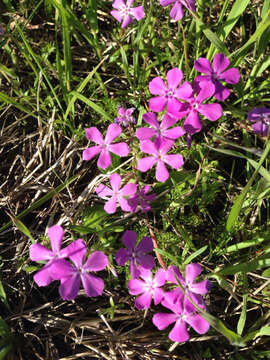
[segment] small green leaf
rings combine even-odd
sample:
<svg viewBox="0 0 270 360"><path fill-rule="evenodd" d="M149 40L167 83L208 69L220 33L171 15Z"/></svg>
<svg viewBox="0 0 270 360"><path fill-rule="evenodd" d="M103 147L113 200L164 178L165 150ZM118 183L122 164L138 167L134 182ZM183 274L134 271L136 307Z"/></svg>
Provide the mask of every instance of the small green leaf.
<svg viewBox="0 0 270 360"><path fill-rule="evenodd" d="M243 297L243 305L241 313L237 326L237 333L240 335L242 335L246 321L247 309L247 302L248 296L246 293Z"/></svg>
<svg viewBox="0 0 270 360"><path fill-rule="evenodd" d="M184 262L185 265L189 264L192 261L197 257L203 253L204 252L205 252L208 247L207 245L206 245L202 247L193 253L188 257L186 259Z"/></svg>

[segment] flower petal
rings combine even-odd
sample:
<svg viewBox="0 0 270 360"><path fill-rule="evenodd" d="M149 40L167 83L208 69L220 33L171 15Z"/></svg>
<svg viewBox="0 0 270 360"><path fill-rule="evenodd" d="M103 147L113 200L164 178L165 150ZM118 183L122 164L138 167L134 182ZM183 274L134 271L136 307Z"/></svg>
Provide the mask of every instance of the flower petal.
<svg viewBox="0 0 270 360"><path fill-rule="evenodd" d="M80 275L78 274L73 274L75 275L65 278L63 278L59 287L59 293L61 297L65 300L73 300L77 295L79 291L80 287Z"/></svg>
<svg viewBox="0 0 270 360"><path fill-rule="evenodd" d="M183 78L183 73L180 69L176 68L174 68L170 70L167 72L166 78L167 76L168 87L172 89L176 89L181 82Z"/></svg>
<svg viewBox="0 0 270 360"><path fill-rule="evenodd" d="M112 3L113 8L120 9L121 7L125 7L126 5L123 0L114 0L113 5Z"/></svg>
<svg viewBox="0 0 270 360"><path fill-rule="evenodd" d="M182 156L177 154L170 154L172 155L167 155L163 157L164 162L171 166L171 167L175 169L179 169L184 164L184 160Z"/></svg>
<svg viewBox="0 0 270 360"><path fill-rule="evenodd" d="M81 276L82 283L85 291L89 298L90 297L94 297L102 295L104 287L104 282L102 278L94 276L94 275L86 273L83 273Z"/></svg>
<svg viewBox="0 0 270 360"><path fill-rule="evenodd" d="M131 13L138 21L145 17L144 7L142 6L137 6L139 7L135 7L130 10Z"/></svg>
<svg viewBox="0 0 270 360"><path fill-rule="evenodd" d="M160 288L155 288L153 291L153 296L154 304L156 305L160 303L163 299L165 294L163 290Z"/></svg>
<svg viewBox="0 0 270 360"><path fill-rule="evenodd" d="M186 323L182 320L181 319L177 320L175 325L169 334L170 341L171 340L175 342L184 342L188 340L189 339L189 335L186 327Z"/></svg>
<svg viewBox="0 0 270 360"><path fill-rule="evenodd" d="M168 99L164 96L156 96L158 97L151 98L149 101L149 109L153 111L158 112L163 111L168 101Z"/></svg>
<svg viewBox="0 0 270 360"><path fill-rule="evenodd" d="M128 285L129 293L132 295L138 295L144 292L145 288L145 282L141 280L137 279L131 279L133 280L129 280Z"/></svg>
<svg viewBox="0 0 270 360"><path fill-rule="evenodd" d="M211 75L212 73L212 68L211 64L208 59L204 58L200 58L194 62L194 66L197 71L206 74Z"/></svg>
<svg viewBox="0 0 270 360"><path fill-rule="evenodd" d="M196 315L190 315L186 317L186 321L196 332L200 334L204 334L209 330L210 326L210 324L198 314L194 314Z"/></svg>
<svg viewBox="0 0 270 360"><path fill-rule="evenodd" d="M107 198L105 197L111 196L113 195L113 191L110 188L103 184L101 184L96 188L96 192L98 196L102 198Z"/></svg>
<svg viewBox="0 0 270 360"><path fill-rule="evenodd" d="M122 133L122 131L121 126L120 126L117 124L110 124L107 131L105 138L105 143L108 144L109 144Z"/></svg>
<svg viewBox="0 0 270 360"><path fill-rule="evenodd" d="M217 80L214 83L215 87L215 91L214 96L217 100L221 101L225 101L229 96L230 94L230 90L227 88Z"/></svg>
<svg viewBox="0 0 270 360"><path fill-rule="evenodd" d="M58 253L60 251L61 247L62 240L64 235L64 231L62 227L58 225L54 225L48 229L48 236L49 236L52 247L54 253Z"/></svg>
<svg viewBox="0 0 270 360"><path fill-rule="evenodd" d="M213 69L216 74L221 74L230 64L230 62L228 58L223 54L216 54L213 59Z"/></svg>
<svg viewBox="0 0 270 360"><path fill-rule="evenodd" d="M103 148L100 154L97 164L97 166L103 169L104 169L108 168L111 164L112 162L110 154L108 150Z"/></svg>
<svg viewBox="0 0 270 360"><path fill-rule="evenodd" d="M165 182L169 177L169 173L163 161L158 161L156 169L156 171L155 175L157 180L161 182Z"/></svg>
<svg viewBox="0 0 270 360"><path fill-rule="evenodd" d="M121 190L121 195L124 196L130 196L135 194L137 190L137 186L139 185L132 183L128 183L128 184L124 186Z"/></svg>
<svg viewBox="0 0 270 360"><path fill-rule="evenodd" d="M135 231L130 230L126 230L122 238L122 241L123 243L128 249L133 251L134 250L136 246L137 234Z"/></svg>
<svg viewBox="0 0 270 360"><path fill-rule="evenodd" d="M146 269L152 269L155 265L155 261L153 256L152 255L144 254L146 255L140 254L136 257L137 262L142 266L140 267L142 267Z"/></svg>
<svg viewBox="0 0 270 360"><path fill-rule="evenodd" d="M108 257L101 251L94 251L89 257L83 266L83 269L90 271L100 271L105 269L108 264Z"/></svg>
<svg viewBox="0 0 270 360"><path fill-rule="evenodd" d="M164 7L165 7L175 2L175 0L160 0L160 5Z"/></svg>
<svg viewBox="0 0 270 360"><path fill-rule="evenodd" d="M118 10L113 10L109 13L119 22L121 22L124 16L124 14Z"/></svg>
<svg viewBox="0 0 270 360"><path fill-rule="evenodd" d="M184 129L187 133L192 135L193 134L201 131L202 127L201 121L197 111L195 110L191 110L184 122Z"/></svg>
<svg viewBox="0 0 270 360"><path fill-rule="evenodd" d="M215 121L221 117L222 115L223 114L221 105L216 103L211 103L213 104L200 104L198 108L198 111L208 119L208 120Z"/></svg>
<svg viewBox="0 0 270 360"><path fill-rule="evenodd" d="M170 17L175 20L177 21L182 19L184 15L184 14L181 3L177 2L176 2L170 12Z"/></svg>
<svg viewBox="0 0 270 360"><path fill-rule="evenodd" d="M118 265L122 266L126 265L124 264L131 259L131 256L129 252L125 249L121 248L121 250L120 248L116 254L115 258Z"/></svg>
<svg viewBox="0 0 270 360"><path fill-rule="evenodd" d="M139 171L144 172L148 171L151 167L152 168L157 161L157 159L155 157L151 156L152 157L147 157L139 159L138 161L138 165L137 167Z"/></svg>
<svg viewBox="0 0 270 360"><path fill-rule="evenodd" d="M152 295L150 291L146 291L148 292L145 292L141 295L135 300L135 305L137 308L137 309L141 310L150 308L150 307L152 300Z"/></svg>
<svg viewBox="0 0 270 360"><path fill-rule="evenodd" d="M83 160L91 160L93 158L102 151L102 147L100 146L94 146L89 148L88 148L83 151Z"/></svg>
<svg viewBox="0 0 270 360"><path fill-rule="evenodd" d="M225 71L221 74L220 73L219 80L221 80L231 84L235 84L239 82L240 78L240 73L238 69L236 68L231 68Z"/></svg>
<svg viewBox="0 0 270 360"><path fill-rule="evenodd" d="M178 320L178 315L174 314L166 313L155 313L152 319L153 324L160 330L162 330L169 326L171 324Z"/></svg>
<svg viewBox="0 0 270 360"><path fill-rule="evenodd" d="M118 192L120 188L122 180L121 176L119 174L115 173L113 173L110 177L109 179L110 181L111 186L114 191L114 192Z"/></svg>
<svg viewBox="0 0 270 360"><path fill-rule="evenodd" d="M158 156L158 153L157 148L155 143L154 143L150 140L145 140L140 142L140 150L145 153L150 154L152 154Z"/></svg>
<svg viewBox="0 0 270 360"><path fill-rule="evenodd" d="M116 196L112 196L106 203L104 207L104 210L109 214L115 213L116 211L117 202L117 198Z"/></svg>
<svg viewBox="0 0 270 360"><path fill-rule="evenodd" d="M149 237L143 237L140 242L136 248L136 251L150 252L152 251L154 246L153 245L153 240Z"/></svg>
<svg viewBox="0 0 270 360"><path fill-rule="evenodd" d="M211 286L211 282L209 280L205 280L200 282L190 284L189 288L190 290L190 291L194 292L194 293L203 295L207 293L210 290Z"/></svg>
<svg viewBox="0 0 270 360"><path fill-rule="evenodd" d="M49 260L53 259L55 255L54 254L51 250L40 244L32 244L30 247L30 258L32 261L36 261Z"/></svg>
<svg viewBox="0 0 270 360"><path fill-rule="evenodd" d="M48 285L54 280L52 276L51 275L50 269L50 265L47 264L36 273L33 278L36 283L39 287L42 286L46 286Z"/></svg>
<svg viewBox="0 0 270 360"><path fill-rule="evenodd" d="M160 77L155 77L151 82L150 80L149 86L149 90L151 94L156 95L163 95L164 93L167 89L167 87L164 82L162 78Z"/></svg>
<svg viewBox="0 0 270 360"><path fill-rule="evenodd" d="M121 28L124 28L128 26L133 20L131 16L130 15L126 15L125 17L124 15L122 26L121 24Z"/></svg>
<svg viewBox="0 0 270 360"><path fill-rule="evenodd" d="M130 151L129 147L126 143L122 142L114 144L112 144L108 146L108 150L113 153L121 157L124 157L128 155Z"/></svg>
<svg viewBox="0 0 270 360"><path fill-rule="evenodd" d="M202 82L198 84L200 89L198 94L196 98L196 102L198 103L202 103L205 100L209 98L214 95L215 91L215 86L210 82Z"/></svg>
<svg viewBox="0 0 270 360"><path fill-rule="evenodd" d="M71 261L75 264L77 268L80 268L83 264L84 257L86 256L87 248L85 242L81 239L77 239L77 240L71 243L66 249L67 254Z"/></svg>
<svg viewBox="0 0 270 360"><path fill-rule="evenodd" d="M85 130L87 139L91 140L99 145L103 145L104 143L104 141L102 135L99 130L95 127L90 127L92 128L86 128Z"/></svg>
<svg viewBox="0 0 270 360"><path fill-rule="evenodd" d="M159 286L159 287L164 285L166 281L166 272L165 270L160 268L156 273L154 278L154 282L155 286Z"/></svg>
<svg viewBox="0 0 270 360"><path fill-rule="evenodd" d="M151 128L140 128L138 129L137 130L135 135L139 140L143 141L141 140L146 140L151 138L152 137L156 135L156 130L155 130Z"/></svg>

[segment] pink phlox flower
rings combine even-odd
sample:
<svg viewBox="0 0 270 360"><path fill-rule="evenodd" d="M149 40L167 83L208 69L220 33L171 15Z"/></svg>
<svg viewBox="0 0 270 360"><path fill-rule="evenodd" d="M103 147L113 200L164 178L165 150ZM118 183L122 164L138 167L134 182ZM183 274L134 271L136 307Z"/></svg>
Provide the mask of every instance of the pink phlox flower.
<svg viewBox="0 0 270 360"><path fill-rule="evenodd" d="M140 140L145 140L155 136L159 141L160 139L167 140L174 140L184 135L185 133L181 126L173 127L175 128L169 129L169 128L177 123L177 118L170 116L167 112L164 116L160 124L156 116L153 112L149 112L143 115L144 121L150 125L150 128L141 128L137 129L135 136Z"/></svg>
<svg viewBox="0 0 270 360"><path fill-rule="evenodd" d="M212 97L215 91L215 87L212 83L206 82L201 82L200 84L196 83L194 85L194 90L192 96L183 94L181 98L187 102L184 104L185 112L187 116L184 122L184 129L186 133L192 135L201 131L202 125L199 114L204 116L211 121L215 121L221 117L223 113L221 105L217 103L203 104L204 101L209 98ZM171 107L171 111L173 114L174 109ZM177 109L175 106L175 111L177 114ZM183 105L180 110L183 111Z"/></svg>
<svg viewBox="0 0 270 360"><path fill-rule="evenodd" d="M122 106L119 106L118 109L118 113L119 117L115 118L115 123L120 124L122 123L125 127L132 123L136 123L136 121L132 114L134 112L135 108L130 108L126 109Z"/></svg>
<svg viewBox="0 0 270 360"><path fill-rule="evenodd" d="M129 280L128 285L130 295L141 295L136 298L135 302L135 306L140 310L149 308L153 299L155 305L159 304L162 300L164 295L164 291L160 288L166 283L166 273L163 269L159 269L153 278L152 271L148 269L140 268L140 273L139 277L142 279L133 279Z"/></svg>
<svg viewBox="0 0 270 360"><path fill-rule="evenodd" d="M140 210L144 213L150 211L151 207L149 203L155 199L156 198L156 194L151 194L147 195L151 188L149 185L145 185L140 189L138 189L135 195L131 196L128 200L129 205L132 207L132 212L136 212Z"/></svg>
<svg viewBox="0 0 270 360"><path fill-rule="evenodd" d="M78 240L70 244L72 250L69 257L73 264L70 264L67 260L61 259L52 264L52 274L55 280L60 280L59 293L64 300L71 300L75 298L79 292L81 281L87 295L91 297L101 296L104 288L104 283L103 279L89 273L104 270L108 263L108 258L102 251L94 251L88 258L84 264L84 260L87 250L85 242L81 239Z"/></svg>
<svg viewBox="0 0 270 360"><path fill-rule="evenodd" d="M107 133L104 140L99 130L95 127L87 128L85 129L87 138L99 145L93 146L84 150L83 153L83 160L90 160L96 156L96 155L100 154L97 164L99 168L105 169L109 167L112 162L111 157L109 151L121 157L125 157L129 154L130 150L127 144L123 142L117 143L112 144L112 141L120 135L122 131L120 126L117 124L110 124L108 128Z"/></svg>
<svg viewBox="0 0 270 360"><path fill-rule="evenodd" d="M110 214L115 213L117 204L118 203L123 211L132 211L132 207L129 205L127 197L132 196L136 193L137 189L137 184L129 183L121 188L120 189L122 180L120 174L115 173L110 176L109 180L112 188L112 189L103 184L101 184L96 188L96 192L101 198L108 199L104 207L105 211Z"/></svg>
<svg viewBox="0 0 270 360"><path fill-rule="evenodd" d="M185 290L196 294L203 295L209 291L211 287L211 282L208 280L204 280L200 282L195 281L197 277L201 274L202 268L200 264L196 263L190 263L185 268L185 277L183 277L178 267L174 266L169 266L167 273L167 280L178 285L180 283Z"/></svg>
<svg viewBox="0 0 270 360"><path fill-rule="evenodd" d="M263 107L256 107L254 108L248 112L248 120L252 123L252 127L255 133L256 133L262 136L267 136L270 122L270 109Z"/></svg>
<svg viewBox="0 0 270 360"><path fill-rule="evenodd" d="M126 262L130 261L130 265L131 279L137 278L140 274L140 271L138 267L138 263L143 268L148 269L152 269L155 265L154 257L145 253L153 251L153 240L149 237L143 237L138 245L136 247L137 233L131 230L126 230L122 238L123 243L127 249L121 248L116 254L116 261L118 265L123 266Z"/></svg>
<svg viewBox="0 0 270 360"><path fill-rule="evenodd" d="M210 326L208 322L198 313L196 309L188 299L182 292L182 296L176 295L174 291L165 293L164 298L161 302L162 305L172 311L172 313L157 313L154 315L152 320L154 324L159 330L163 330L171 324L175 323L174 328L170 331L169 336L170 340L177 342L184 342L189 339L189 335L187 329L187 324L191 326L196 332L200 334L204 334L208 331ZM190 297L196 304L196 300L191 293Z"/></svg>
<svg viewBox="0 0 270 360"><path fill-rule="evenodd" d="M48 261L43 267L43 268L34 275L34 280L38 286L46 286L50 284L54 280L51 275L51 267L52 263L60 259L68 257L71 250L70 245L65 248L61 250L61 245L64 234L64 231L62 227L58 225L54 225L48 229L48 235L51 243L52 249L51 250L40 244L35 244L31 245L30 250L30 259L33 261L44 261L44 260Z"/></svg>
<svg viewBox="0 0 270 360"><path fill-rule="evenodd" d="M163 110L166 105L175 107L175 106L179 108L181 104L177 99L182 97L183 93L186 96L191 95L192 90L187 82L184 82L180 87L179 85L183 78L183 74L181 70L177 68L170 69L166 74L168 86L166 85L161 77L155 77L149 84L149 90L151 94L156 95L160 95L150 99L149 103L149 107L151 111L159 112Z"/></svg>
<svg viewBox="0 0 270 360"><path fill-rule="evenodd" d="M126 3L122 0L115 0L112 5L114 9L118 9L117 10L113 10L112 9L111 14L118 22L122 22L122 23L121 27L124 28L130 24L133 20L134 17L137 21L141 20L145 15L144 10L144 6L132 7L134 0L127 0Z"/></svg>
<svg viewBox="0 0 270 360"><path fill-rule="evenodd" d="M156 171L155 175L157 180L161 182L165 182L169 177L169 173L165 165L165 163L169 165L174 169L178 169L184 164L184 160L182 156L178 154L173 154L167 155L168 151L170 151L173 146L174 142L172 141L165 141L161 140L159 141L156 139L154 144L151 140L145 140L140 142L140 147L141 151L142 151L153 156L138 159L138 170L145 172L152 168L156 163Z"/></svg>
<svg viewBox="0 0 270 360"><path fill-rule="evenodd" d="M174 3L174 5L171 10L170 13L170 17L176 21L181 20L184 15L183 9L182 6L183 5L188 9L192 10L194 12L196 11L195 4L195 0L160 0L160 5L164 7Z"/></svg>
<svg viewBox="0 0 270 360"><path fill-rule="evenodd" d="M226 82L230 84L235 84L239 82L240 78L240 71L236 68L231 68L226 70L230 64L229 59L223 54L216 54L213 59L213 63L212 67L208 59L204 58L200 58L194 62L194 66L197 71L208 75L198 76L195 81L203 82L207 81L212 83L215 87L214 97L219 101L223 101L227 99L230 94L230 90L225 87L220 81Z"/></svg>

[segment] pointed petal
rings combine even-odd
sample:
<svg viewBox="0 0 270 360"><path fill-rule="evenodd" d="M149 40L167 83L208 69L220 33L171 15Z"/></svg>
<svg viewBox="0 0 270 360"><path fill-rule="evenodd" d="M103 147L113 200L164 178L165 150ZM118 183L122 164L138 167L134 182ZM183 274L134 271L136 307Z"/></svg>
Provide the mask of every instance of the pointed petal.
<svg viewBox="0 0 270 360"><path fill-rule="evenodd" d="M138 165L137 167L139 171L144 172L148 171L151 167L152 168L157 161L158 160L154 157L146 157L138 160Z"/></svg>
<svg viewBox="0 0 270 360"><path fill-rule="evenodd" d="M165 182L169 177L169 173L163 161L158 161L156 169L156 171L155 175L157 180L161 182Z"/></svg>
<svg viewBox="0 0 270 360"><path fill-rule="evenodd" d="M165 7L175 2L177 0L160 0L160 5L164 7Z"/></svg>
<svg viewBox="0 0 270 360"><path fill-rule="evenodd" d="M176 284L178 284L178 282L184 283L185 282L183 277L178 267L174 265L170 266L169 267L167 270L167 275L166 273L167 279L167 281L172 282Z"/></svg>
<svg viewBox="0 0 270 360"><path fill-rule="evenodd" d="M120 248L116 254L115 258L118 265L122 266L126 265L124 264L131 259L131 256L129 252L125 249L121 248L121 250Z"/></svg>
<svg viewBox="0 0 270 360"><path fill-rule="evenodd" d="M171 167L175 169L179 169L184 164L184 160L182 156L177 154L170 154L172 155L167 155L163 157L164 162L171 166Z"/></svg>
<svg viewBox="0 0 270 360"><path fill-rule="evenodd" d="M129 147L126 143L122 142L114 144L112 144L108 146L108 150L113 153L121 157L124 157L128 155L130 151Z"/></svg>
<svg viewBox="0 0 270 360"><path fill-rule="evenodd" d="M32 244L30 247L30 259L33 261L37 261L48 260L53 259L55 255L54 254L51 250L40 244Z"/></svg>
<svg viewBox="0 0 270 360"><path fill-rule="evenodd" d="M160 288L155 288L153 292L153 296L154 304L156 305L160 303L163 299L165 294L163 290Z"/></svg>
<svg viewBox="0 0 270 360"><path fill-rule="evenodd" d="M215 91L214 96L217 100L221 101L225 101L229 96L230 94L230 90L227 88L217 80L214 84L215 86Z"/></svg>
<svg viewBox="0 0 270 360"><path fill-rule="evenodd" d="M230 62L228 58L223 54L216 54L213 59L213 69L216 74L221 74L230 64Z"/></svg>
<svg viewBox="0 0 270 360"><path fill-rule="evenodd" d="M155 130L151 128L140 128L138 129L137 130L135 135L139 140L143 141L141 140L146 140L151 138L152 137L156 135L156 130Z"/></svg>
<svg viewBox="0 0 270 360"><path fill-rule="evenodd" d="M183 299L184 295L181 289L179 288L177 288L172 291L168 292L167 292L164 298L161 303L162 303L163 306L169 309L173 312L179 315L183 313Z"/></svg>
<svg viewBox="0 0 270 360"><path fill-rule="evenodd" d="M203 295L207 293L208 293L209 289L210 291L211 286L211 282L209 280L205 280L200 282L194 283L192 283L189 287L190 291L194 292L194 293Z"/></svg>
<svg viewBox="0 0 270 360"><path fill-rule="evenodd" d="M174 140L184 135L185 133L184 129L181 127L179 126L172 129L167 130L163 132L162 133L162 137L164 137L166 139Z"/></svg>
<svg viewBox="0 0 270 360"><path fill-rule="evenodd" d="M202 128L202 126L200 118L197 111L192 109L184 122L184 130L188 133L192 135L195 133L200 132Z"/></svg>
<svg viewBox="0 0 270 360"><path fill-rule="evenodd" d="M169 326L171 324L178 320L178 315L174 314L166 313L155 313L152 319L153 324L160 330L162 330Z"/></svg>
<svg viewBox="0 0 270 360"><path fill-rule="evenodd" d="M102 135L99 130L95 127L90 127L92 128L86 128L85 130L87 139L91 140L99 145L103 145L104 143L104 141Z"/></svg>
<svg viewBox="0 0 270 360"><path fill-rule="evenodd" d="M143 116L142 116L144 121L154 128L159 128L159 123L156 116L153 112L150 112L143 114Z"/></svg>
<svg viewBox="0 0 270 360"><path fill-rule="evenodd" d="M140 310L144 309L148 309L150 307L152 300L152 295L150 291L148 291L139 296L135 301L135 306Z"/></svg>
<svg viewBox="0 0 270 360"><path fill-rule="evenodd" d="M151 269L143 268L145 267L140 267L140 278L144 280L144 282L148 284L152 282L152 273Z"/></svg>
<svg viewBox="0 0 270 360"><path fill-rule="evenodd" d="M140 150L145 153L150 154L157 155L158 157L158 153L157 148L154 143L150 140L145 140L140 142Z"/></svg>
<svg viewBox="0 0 270 360"><path fill-rule="evenodd" d="M63 278L59 287L59 293L61 297L65 300L73 300L77 295L79 291L80 287L80 275L78 274L74 274L74 275L67 278Z"/></svg>
<svg viewBox="0 0 270 360"><path fill-rule="evenodd" d="M202 268L200 264L196 263L190 263L192 264L188 264L185 268L185 278L187 283L193 283L196 278L201 274L202 270Z"/></svg>
<svg viewBox="0 0 270 360"><path fill-rule="evenodd" d="M105 138L105 143L108 144L109 144L122 133L122 131L121 126L120 126L117 124L110 124L107 131Z"/></svg>
<svg viewBox="0 0 270 360"><path fill-rule="evenodd" d="M149 109L153 111L158 112L163 111L168 101L166 97L164 96L156 96L158 97L154 97L149 100Z"/></svg>
<svg viewBox="0 0 270 360"><path fill-rule="evenodd" d="M142 6L137 6L139 7L135 7L131 9L131 13L138 21L145 17L144 7Z"/></svg>
<svg viewBox="0 0 270 360"><path fill-rule="evenodd" d="M95 146L88 148L83 151L83 160L90 160L96 156L96 155L100 153L102 149L101 146Z"/></svg>
<svg viewBox="0 0 270 360"><path fill-rule="evenodd" d="M119 22L121 22L124 16L123 13L118 10L113 10L109 13Z"/></svg>
<svg viewBox="0 0 270 360"><path fill-rule="evenodd" d="M129 293L132 295L138 295L144 292L145 288L145 282L141 280L137 279L131 279L133 280L129 280L128 285Z"/></svg>
<svg viewBox="0 0 270 360"><path fill-rule="evenodd" d="M94 297L102 295L104 287L104 282L102 278L94 276L94 275L86 273L83 273L81 276L82 283L85 291L89 298L90 297Z"/></svg>
<svg viewBox="0 0 270 360"><path fill-rule="evenodd" d="M202 103L204 100L209 98L214 95L215 91L215 86L210 82L202 82L199 84L200 90L197 96L196 101L198 103Z"/></svg>
<svg viewBox="0 0 270 360"><path fill-rule="evenodd" d="M99 157L97 164L97 166L103 169L104 169L108 168L111 164L112 162L110 154L108 150L106 149L102 149L102 150Z"/></svg>
<svg viewBox="0 0 270 360"><path fill-rule="evenodd" d="M178 121L178 119L176 117L172 116L167 112L163 117L162 121L160 125L160 127L162 130L166 130L177 123Z"/></svg>
<svg viewBox="0 0 270 360"><path fill-rule="evenodd" d="M133 20L131 16L130 15L126 15L125 17L124 15L122 26L121 24L121 28L124 28L128 26Z"/></svg>
<svg viewBox="0 0 270 360"><path fill-rule="evenodd" d="M160 268L156 273L154 278L154 282L155 286L158 286L159 287L164 285L166 281L166 272L165 270Z"/></svg>
<svg viewBox="0 0 270 360"><path fill-rule="evenodd" d="M115 0L112 5L114 9L115 8L118 9L122 7L126 6L126 5L123 0Z"/></svg>
<svg viewBox="0 0 270 360"><path fill-rule="evenodd" d="M175 325L169 334L170 341L171 340L175 342L184 342L188 340L189 339L189 335L186 327L186 323L182 320L181 319L177 320Z"/></svg>
<svg viewBox="0 0 270 360"><path fill-rule="evenodd" d="M77 268L80 268L83 264L84 256L85 258L87 250L85 242L81 239L77 239L76 241L71 243L68 247L68 256L72 262L76 265Z"/></svg>
<svg viewBox="0 0 270 360"><path fill-rule="evenodd" d="M216 103L211 103L213 104L203 104L199 105L198 111L208 119L208 120L215 121L221 117L222 115L223 114L221 105Z"/></svg>
<svg viewBox="0 0 270 360"><path fill-rule="evenodd" d="M149 86L149 90L151 94L156 95L160 95L164 94L164 93L167 89L167 87L164 82L162 78L160 77L155 77L151 82L150 80Z"/></svg>
<svg viewBox="0 0 270 360"><path fill-rule="evenodd" d="M177 21L182 19L184 15L184 14L181 3L177 2L176 2L171 10L170 15L171 18Z"/></svg>
<svg viewBox="0 0 270 360"><path fill-rule="evenodd" d="M113 191L110 188L103 184L101 184L96 188L96 192L98 196L102 198L107 198L105 197L111 196L113 195Z"/></svg>
<svg viewBox="0 0 270 360"><path fill-rule="evenodd" d="M181 82L183 78L183 74L181 70L177 68L174 68L170 70L167 72L166 78L167 76L168 87L172 89L176 89Z"/></svg>
<svg viewBox="0 0 270 360"><path fill-rule="evenodd" d="M116 211L117 202L117 198L116 196L112 196L106 203L104 207L104 210L109 214L115 213Z"/></svg>
<svg viewBox="0 0 270 360"><path fill-rule="evenodd" d="M122 210L126 212L133 212L133 207L129 204L128 200L122 197L123 196L118 196L118 201Z"/></svg>
<svg viewBox="0 0 270 360"><path fill-rule="evenodd" d="M47 264L36 273L33 278L35 282L39 287L42 286L46 286L48 285L54 280L51 275L50 268L49 266L46 266Z"/></svg>
<svg viewBox="0 0 270 360"><path fill-rule="evenodd" d="M221 74L220 73L219 80L221 80L231 84L235 84L239 82L240 78L240 73L238 69L236 68L231 68L225 71Z"/></svg>
<svg viewBox="0 0 270 360"><path fill-rule="evenodd" d="M121 190L121 194L124 196L128 196L133 195L136 193L137 189L137 186L139 185L132 183L128 183L128 184L124 186Z"/></svg>
<svg viewBox="0 0 270 360"><path fill-rule="evenodd" d="M64 235L64 231L62 227L58 225L54 225L48 229L48 236L49 236L52 247L54 253L58 253L60 251L61 247L62 240Z"/></svg>
<svg viewBox="0 0 270 360"><path fill-rule="evenodd" d="M61 280L65 278L69 278L76 274L78 272L76 268L67 261L63 259L57 259L59 260L52 261L50 264L50 269L51 277L56 280Z"/></svg>
<svg viewBox="0 0 270 360"><path fill-rule="evenodd" d="M146 269L150 269L154 268L155 264L155 261L153 256L151 255L145 254L147 255L139 254L136 259L137 261L141 266L142 267Z"/></svg>
<svg viewBox="0 0 270 360"><path fill-rule="evenodd" d="M153 250L153 240L149 237L143 237L140 242L136 248L137 251L150 252Z"/></svg>
<svg viewBox="0 0 270 360"><path fill-rule="evenodd" d="M59 252L59 258L69 258L74 254L74 250L76 254L80 251L81 251L85 248L85 244L83 240L81 239L76 239L78 240L74 241L66 247Z"/></svg>
<svg viewBox="0 0 270 360"><path fill-rule="evenodd" d="M212 68L211 64L208 59L204 58L200 58L194 62L194 66L197 71L206 74L211 75L212 73Z"/></svg>
<svg viewBox="0 0 270 360"><path fill-rule="evenodd" d="M173 117L177 119L178 120L184 117L188 114L190 107L191 106L187 103L182 103L178 102L178 104L176 104L171 101L168 105L167 107L167 111L168 115Z"/></svg>
<svg viewBox="0 0 270 360"><path fill-rule="evenodd" d="M200 334L204 334L209 330L210 326L210 324L198 314L194 314L196 315L190 315L186 317L186 321L196 332Z"/></svg>
<svg viewBox="0 0 270 360"><path fill-rule="evenodd" d="M122 238L122 241L123 243L128 249L133 251L134 250L136 246L137 234L135 231L130 230L126 230Z"/></svg>
<svg viewBox="0 0 270 360"><path fill-rule="evenodd" d="M161 155L165 155L166 153L170 151L174 144L174 142L173 140L163 139L162 138L157 141L156 140L155 145L157 145L158 150Z"/></svg>
<svg viewBox="0 0 270 360"><path fill-rule="evenodd" d="M89 257L83 267L83 269L90 271L100 271L105 269L108 263L108 257L101 251L94 251Z"/></svg>
<svg viewBox="0 0 270 360"><path fill-rule="evenodd" d="M114 173L109 177L111 186L114 191L114 192L118 192L121 186L122 179L120 175L116 173Z"/></svg>
<svg viewBox="0 0 270 360"><path fill-rule="evenodd" d="M193 93L194 93L192 85L188 82L184 82L177 90L176 93L177 97L184 100L188 100L192 98L193 98Z"/></svg>

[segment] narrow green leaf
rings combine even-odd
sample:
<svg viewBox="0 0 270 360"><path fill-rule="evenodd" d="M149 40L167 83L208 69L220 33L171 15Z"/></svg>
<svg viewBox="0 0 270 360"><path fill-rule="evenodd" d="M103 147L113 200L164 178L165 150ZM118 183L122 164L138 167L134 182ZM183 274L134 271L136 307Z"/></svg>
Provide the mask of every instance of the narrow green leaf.
<svg viewBox="0 0 270 360"><path fill-rule="evenodd" d="M254 331L251 332L244 337L244 341L249 342L247 341L254 340L258 337L263 336L270 336L270 326L264 326L258 330ZM270 352L269 353L270 355Z"/></svg>
<svg viewBox="0 0 270 360"><path fill-rule="evenodd" d="M10 308L9 303L8 303L6 294L3 286L2 281L0 281L0 299L3 304L5 304L5 305L10 311Z"/></svg>
<svg viewBox="0 0 270 360"><path fill-rule="evenodd" d="M188 257L185 259L184 264L186 265L188 264L204 252L205 252L208 247L207 245L206 245L202 247L193 253Z"/></svg>
<svg viewBox="0 0 270 360"><path fill-rule="evenodd" d="M243 242L238 243L238 244L231 245L224 249L222 252L224 254L235 252L240 250L243 249L255 246L257 246L263 242L264 242L265 239L263 238L260 238L256 239Z"/></svg>
<svg viewBox="0 0 270 360"><path fill-rule="evenodd" d="M171 260L173 263L174 264L180 267L181 268L182 266L177 259L177 258L166 251L162 250L158 248L155 248L154 251L157 252L163 256Z"/></svg>
<svg viewBox="0 0 270 360"><path fill-rule="evenodd" d="M246 294L244 295L243 296L243 305L241 313L237 326L237 333L240 335L242 335L246 321L247 309L247 303L248 295Z"/></svg>
<svg viewBox="0 0 270 360"><path fill-rule="evenodd" d="M270 259L268 254L268 257L262 256L254 260L247 262L230 266L226 267L222 270L217 273L217 274L224 275L233 275L240 272L245 273L252 271L259 270L266 267L270 266Z"/></svg>

